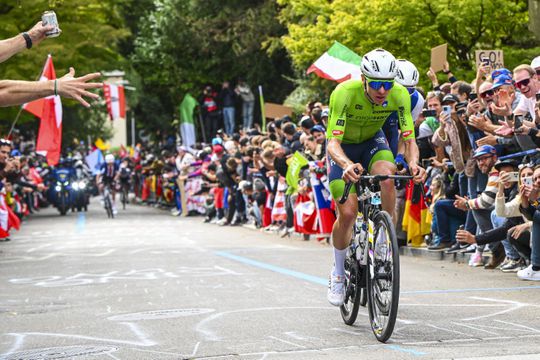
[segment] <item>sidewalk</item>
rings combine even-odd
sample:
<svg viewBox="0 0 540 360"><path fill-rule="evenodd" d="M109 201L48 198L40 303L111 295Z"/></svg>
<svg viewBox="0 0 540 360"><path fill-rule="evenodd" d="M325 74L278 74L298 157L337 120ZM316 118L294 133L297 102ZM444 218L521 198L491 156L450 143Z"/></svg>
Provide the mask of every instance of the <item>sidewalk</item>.
<svg viewBox="0 0 540 360"><path fill-rule="evenodd" d="M420 257L434 260L456 262L460 264L468 264L470 257L475 253L461 253L447 254L443 251L430 251L425 247L419 247L419 248L408 246L400 247L400 255L403 256ZM253 224L245 224L243 227L263 233L279 236L277 231L266 232L256 228ZM485 250L483 257L484 264L488 263L491 258L491 251ZM299 239L297 240L303 241L302 234L294 232L290 235ZM313 234L310 239L311 240L315 239L314 238Z"/></svg>

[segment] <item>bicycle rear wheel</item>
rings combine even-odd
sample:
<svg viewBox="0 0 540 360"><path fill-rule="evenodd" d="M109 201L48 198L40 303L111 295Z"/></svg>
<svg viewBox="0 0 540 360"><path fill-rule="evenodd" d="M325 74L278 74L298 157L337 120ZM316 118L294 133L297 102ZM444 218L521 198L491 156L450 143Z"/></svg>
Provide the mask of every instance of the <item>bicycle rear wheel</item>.
<svg viewBox="0 0 540 360"><path fill-rule="evenodd" d="M345 260L345 283L346 295L344 304L340 306L340 310L343 321L348 325L353 325L357 318L361 295L360 282L360 273L355 253L351 252L349 247L348 255Z"/></svg>
<svg viewBox="0 0 540 360"><path fill-rule="evenodd" d="M374 221L373 241L368 244L369 248L367 286L368 310L372 331L379 342L386 342L392 334L396 321L399 301L400 279L399 250L394 226L390 216L386 211L381 211L375 216Z"/></svg>
<svg viewBox="0 0 540 360"><path fill-rule="evenodd" d="M124 188L122 191L122 197L121 201L122 199L123 210L127 209L126 208L126 206L128 199L128 194L126 189Z"/></svg>
<svg viewBox="0 0 540 360"><path fill-rule="evenodd" d="M114 218L114 214L112 210L112 201L111 203L110 195L107 195L105 199L105 206L108 218Z"/></svg>

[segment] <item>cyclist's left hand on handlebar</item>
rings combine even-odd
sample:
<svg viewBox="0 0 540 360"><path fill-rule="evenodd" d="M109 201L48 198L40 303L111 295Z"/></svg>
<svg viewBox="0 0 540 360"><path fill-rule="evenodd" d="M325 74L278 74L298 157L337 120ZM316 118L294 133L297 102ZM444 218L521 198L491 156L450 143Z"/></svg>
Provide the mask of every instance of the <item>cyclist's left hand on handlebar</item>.
<svg viewBox="0 0 540 360"><path fill-rule="evenodd" d="M360 176L363 172L364 170L361 164L355 163L349 165L343 170L343 174L342 177L345 182L358 182L360 178Z"/></svg>
<svg viewBox="0 0 540 360"><path fill-rule="evenodd" d="M425 169L418 165L414 164L410 165L409 164L410 174L414 176L413 179L414 183L418 184L422 183L426 180L427 174Z"/></svg>

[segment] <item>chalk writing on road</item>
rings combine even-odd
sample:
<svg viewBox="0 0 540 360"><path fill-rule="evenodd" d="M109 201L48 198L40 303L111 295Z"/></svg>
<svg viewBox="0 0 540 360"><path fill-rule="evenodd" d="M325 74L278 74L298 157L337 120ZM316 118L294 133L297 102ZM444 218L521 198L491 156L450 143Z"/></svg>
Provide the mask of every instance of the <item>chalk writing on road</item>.
<svg viewBox="0 0 540 360"><path fill-rule="evenodd" d="M172 271L168 271L158 268L123 271L111 271L103 273L81 273L70 276L61 276L57 275L10 279L9 283L20 285L32 285L42 287L61 287L111 283L112 281L125 280L156 280L170 278L180 278L186 276L195 276L199 277L233 275L241 275L241 274L229 269L219 266L211 267L180 267Z"/></svg>

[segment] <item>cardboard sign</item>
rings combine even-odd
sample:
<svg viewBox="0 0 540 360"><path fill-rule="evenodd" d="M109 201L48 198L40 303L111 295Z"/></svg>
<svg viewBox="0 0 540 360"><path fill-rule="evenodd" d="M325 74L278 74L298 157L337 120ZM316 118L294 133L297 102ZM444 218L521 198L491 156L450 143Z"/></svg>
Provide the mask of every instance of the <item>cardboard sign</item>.
<svg viewBox="0 0 540 360"><path fill-rule="evenodd" d="M483 60L489 63L491 70L499 69L500 68L504 68L503 50L475 50L475 60L477 69L483 61Z"/></svg>
<svg viewBox="0 0 540 360"><path fill-rule="evenodd" d="M444 65L447 60L447 44L443 44L438 46L431 49L431 63L430 67L432 68L434 72L438 72L443 70L444 69Z"/></svg>
<svg viewBox="0 0 540 360"><path fill-rule="evenodd" d="M278 104L270 103L265 103L265 117L270 119L281 118L286 115L291 116L294 110L290 107Z"/></svg>

